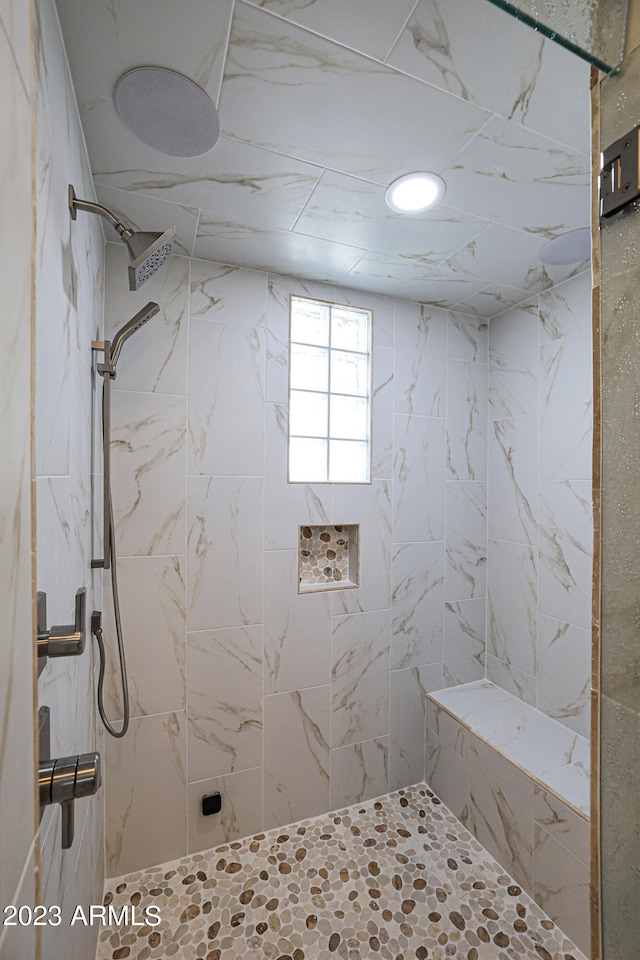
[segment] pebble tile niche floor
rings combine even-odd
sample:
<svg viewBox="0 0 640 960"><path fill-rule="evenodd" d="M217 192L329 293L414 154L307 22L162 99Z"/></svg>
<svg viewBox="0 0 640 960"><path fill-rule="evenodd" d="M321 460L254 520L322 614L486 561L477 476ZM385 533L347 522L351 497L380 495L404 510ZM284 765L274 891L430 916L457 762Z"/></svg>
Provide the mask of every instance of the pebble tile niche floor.
<svg viewBox="0 0 640 960"><path fill-rule="evenodd" d="M446 960L451 957L472 960L586 960L578 950L423 783L368 802L219 847L107 882L105 901L119 912L124 905L135 905L138 919L146 906L158 906L162 920L156 928L113 926L100 932L97 960L163 960L172 956L182 960L313 960L384 958L391 960Z"/></svg>

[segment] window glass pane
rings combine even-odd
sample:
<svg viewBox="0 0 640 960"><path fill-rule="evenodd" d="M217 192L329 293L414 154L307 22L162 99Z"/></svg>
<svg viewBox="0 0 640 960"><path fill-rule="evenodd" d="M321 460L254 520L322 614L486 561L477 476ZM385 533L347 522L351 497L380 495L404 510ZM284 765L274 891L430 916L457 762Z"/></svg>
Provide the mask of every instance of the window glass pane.
<svg viewBox="0 0 640 960"><path fill-rule="evenodd" d="M330 437L335 438L343 438L364 440L368 439L368 401L363 398L347 397L331 395Z"/></svg>
<svg viewBox="0 0 640 960"><path fill-rule="evenodd" d="M298 391L292 390L290 394L289 419L289 431L291 435L298 435L316 437L327 437L327 418L328 396L324 394Z"/></svg>
<svg viewBox="0 0 640 960"><path fill-rule="evenodd" d="M368 340L369 316L361 311L356 311L341 307L334 307L331 314L332 321L331 334L333 347L341 349L367 352L369 348Z"/></svg>
<svg viewBox="0 0 640 960"><path fill-rule="evenodd" d="M368 360L366 355L346 353L332 349L331 354L331 391L333 392L367 396L369 391Z"/></svg>
<svg viewBox="0 0 640 960"><path fill-rule="evenodd" d="M291 340L300 342L327 346L329 342L330 305L315 301L292 298L291 307Z"/></svg>
<svg viewBox="0 0 640 960"><path fill-rule="evenodd" d="M292 389L303 389L323 391L328 391L328 359L329 351L318 347L306 346L292 343L290 353L290 380Z"/></svg>
<svg viewBox="0 0 640 960"><path fill-rule="evenodd" d="M290 437L289 446L289 480L296 482L323 482L327 480L326 440Z"/></svg>
<svg viewBox="0 0 640 960"><path fill-rule="evenodd" d="M329 481L334 482L367 482L369 478L368 444L363 442L339 440L330 440L330 469Z"/></svg>

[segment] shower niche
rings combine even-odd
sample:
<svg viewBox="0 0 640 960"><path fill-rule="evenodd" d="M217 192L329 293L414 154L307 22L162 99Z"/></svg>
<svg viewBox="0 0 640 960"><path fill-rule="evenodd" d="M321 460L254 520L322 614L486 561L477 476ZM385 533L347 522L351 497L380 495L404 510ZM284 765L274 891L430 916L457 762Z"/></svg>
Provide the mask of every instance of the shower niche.
<svg viewBox="0 0 640 960"><path fill-rule="evenodd" d="M359 524L328 524L318 525L307 524L299 526L298 547L298 590L300 594L319 591L353 589L359 587Z"/></svg>

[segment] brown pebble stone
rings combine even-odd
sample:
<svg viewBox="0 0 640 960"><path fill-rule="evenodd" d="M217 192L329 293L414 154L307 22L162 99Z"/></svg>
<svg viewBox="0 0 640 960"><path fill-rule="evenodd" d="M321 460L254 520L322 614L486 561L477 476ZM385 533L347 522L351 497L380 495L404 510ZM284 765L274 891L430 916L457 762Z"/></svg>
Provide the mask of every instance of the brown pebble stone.
<svg viewBox="0 0 640 960"><path fill-rule="evenodd" d="M133 904L131 905L138 906L141 900L141 895L138 891L131 896L130 901Z"/></svg>
<svg viewBox="0 0 640 960"><path fill-rule="evenodd" d="M542 921L541 919L541 926L546 929L548 930L552 930L555 928L555 924L551 920L547 920L543 919Z"/></svg>
<svg viewBox="0 0 640 960"><path fill-rule="evenodd" d="M239 899L241 904L245 905L251 902L255 892L251 889L243 891L240 895Z"/></svg>
<svg viewBox="0 0 640 960"><path fill-rule="evenodd" d="M121 947L115 950L112 955L114 960L125 960L130 954L130 948L127 946Z"/></svg>
<svg viewBox="0 0 640 960"><path fill-rule="evenodd" d="M215 921L207 930L207 939L211 940L215 939L220 931L221 925L219 921Z"/></svg>
<svg viewBox="0 0 640 960"><path fill-rule="evenodd" d="M103 902L105 906L110 904L113 900L113 894L110 890L105 896Z"/></svg>
<svg viewBox="0 0 640 960"><path fill-rule="evenodd" d="M230 922L231 926L234 927L240 926L245 917L245 912L240 912L233 915Z"/></svg>
<svg viewBox="0 0 640 960"><path fill-rule="evenodd" d="M424 890L427 884L425 880L421 878L418 878L413 881L413 885L415 889L420 890Z"/></svg>
<svg viewBox="0 0 640 960"><path fill-rule="evenodd" d="M537 943L535 946L536 951L543 960L554 960L550 954L544 947Z"/></svg>
<svg viewBox="0 0 640 960"><path fill-rule="evenodd" d="M522 919L517 919L513 925L515 930L520 933L525 932L528 928L526 923Z"/></svg>
<svg viewBox="0 0 640 960"><path fill-rule="evenodd" d="M266 903L265 908L269 911L273 911L277 909L279 904L279 900L272 898Z"/></svg>
<svg viewBox="0 0 640 960"><path fill-rule="evenodd" d="M441 914L437 912L431 912L428 916L429 920L436 923L441 919Z"/></svg>
<svg viewBox="0 0 640 960"><path fill-rule="evenodd" d="M507 947L510 942L509 937L505 933L500 931L494 937L494 942L497 946L502 947Z"/></svg>
<svg viewBox="0 0 640 960"><path fill-rule="evenodd" d="M320 534L320 540L324 542L329 542L331 538L329 533L325 531Z"/></svg>
<svg viewBox="0 0 640 960"><path fill-rule="evenodd" d="M437 888L436 891L436 896L438 900L438 901L442 903L446 901L447 897L447 893L441 888Z"/></svg>
<svg viewBox="0 0 640 960"><path fill-rule="evenodd" d="M407 899L402 902L401 907L402 911L405 915L409 915L413 911L415 907L415 901L411 899Z"/></svg>
<svg viewBox="0 0 640 960"><path fill-rule="evenodd" d="M526 915L526 909L524 905L520 903L519 902L516 906L516 912L518 913L519 917L524 918Z"/></svg>
<svg viewBox="0 0 640 960"><path fill-rule="evenodd" d="M522 892L521 888L516 885L510 885L507 890L508 894L512 896L519 896Z"/></svg>
<svg viewBox="0 0 640 960"><path fill-rule="evenodd" d="M196 877L201 881L205 881L207 878L207 874L203 871L201 870L197 872Z"/></svg>
<svg viewBox="0 0 640 960"><path fill-rule="evenodd" d="M294 950L293 955L293 960L304 960L305 956L304 952L300 949L298 948Z"/></svg>
<svg viewBox="0 0 640 960"><path fill-rule="evenodd" d="M279 872L286 875L291 873L291 868L290 864L285 861L279 864Z"/></svg>
<svg viewBox="0 0 640 960"><path fill-rule="evenodd" d="M221 955L221 951L218 949L216 949L207 954L206 960L220 960Z"/></svg>
<svg viewBox="0 0 640 960"><path fill-rule="evenodd" d="M268 927L267 923L261 922L256 925L256 932L260 934L264 934L268 928Z"/></svg>
<svg viewBox="0 0 640 960"><path fill-rule="evenodd" d="M260 879L264 881L268 880L269 879L269 875L268 871L264 870L262 870L259 875Z"/></svg>
<svg viewBox="0 0 640 960"><path fill-rule="evenodd" d="M396 873L392 878L392 884L395 890L399 890L402 888L403 884L402 878Z"/></svg>
<svg viewBox="0 0 640 960"><path fill-rule="evenodd" d="M447 934L443 932L438 938L438 943L443 946L447 944L448 940L448 936Z"/></svg>
<svg viewBox="0 0 640 960"><path fill-rule="evenodd" d="M329 942L329 949L332 953L336 951L339 945L340 941L340 935L334 931L331 935Z"/></svg>
<svg viewBox="0 0 640 960"><path fill-rule="evenodd" d="M479 939L486 943L490 943L490 937L488 931L483 927L479 927L476 932Z"/></svg>
<svg viewBox="0 0 640 960"><path fill-rule="evenodd" d="M369 940L369 944L372 950L376 952L380 951L380 941L376 936L372 936Z"/></svg>
<svg viewBox="0 0 640 960"><path fill-rule="evenodd" d="M477 949L474 947L468 951L467 956L467 960L479 960L479 955Z"/></svg>
<svg viewBox="0 0 640 960"><path fill-rule="evenodd" d="M377 862L373 861L369 863L368 868L369 872L373 875L378 875L380 872L380 868Z"/></svg>
<svg viewBox="0 0 640 960"><path fill-rule="evenodd" d="M191 904L184 910L180 916L180 923L186 923L198 916L200 913L200 907L196 904Z"/></svg>
<svg viewBox="0 0 640 960"><path fill-rule="evenodd" d="M317 922L317 916L313 915L308 915L305 922L307 929L312 930L316 928Z"/></svg>
<svg viewBox="0 0 640 960"><path fill-rule="evenodd" d="M489 919L498 920L498 915L495 910L489 908L485 908L482 912L484 916L485 916Z"/></svg>
<svg viewBox="0 0 640 960"><path fill-rule="evenodd" d="M458 865L456 860L452 858L448 858L447 860L447 864L451 870L456 870L458 869Z"/></svg>
<svg viewBox="0 0 640 960"><path fill-rule="evenodd" d="M415 957L416 955L417 960L426 960L428 957L428 949L423 946L419 946L415 952Z"/></svg>
<svg viewBox="0 0 640 960"><path fill-rule="evenodd" d="M458 930L464 930L466 925L463 917L460 913L456 911L452 911L449 915L451 921Z"/></svg>

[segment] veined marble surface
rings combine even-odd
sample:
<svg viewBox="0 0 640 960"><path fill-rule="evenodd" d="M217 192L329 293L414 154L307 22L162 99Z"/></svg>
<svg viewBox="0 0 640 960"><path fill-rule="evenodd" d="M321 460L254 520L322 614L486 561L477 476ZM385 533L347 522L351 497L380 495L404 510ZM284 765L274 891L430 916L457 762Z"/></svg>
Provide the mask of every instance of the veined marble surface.
<svg viewBox="0 0 640 960"><path fill-rule="evenodd" d="M193 20L165 11L141 29L123 2L63 0L60 7L100 200L125 215L129 204L134 222L177 222L179 252L280 273L352 286L491 316L572 275L575 268L535 266L544 240L588 221L589 72L577 58L482 1L400 0L390 7L379 0L303 0L226 0L210 10L197 0ZM154 50L150 62L161 62L197 81L218 105L222 134L213 149L201 157L175 159L147 146L121 123L111 98L118 75L140 62L141 51ZM448 188L444 204L432 212L407 219L387 210L383 191L395 176L425 167L442 173ZM195 24L215 39L208 49L199 35L191 37ZM424 130L431 131L425 151Z"/></svg>

